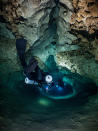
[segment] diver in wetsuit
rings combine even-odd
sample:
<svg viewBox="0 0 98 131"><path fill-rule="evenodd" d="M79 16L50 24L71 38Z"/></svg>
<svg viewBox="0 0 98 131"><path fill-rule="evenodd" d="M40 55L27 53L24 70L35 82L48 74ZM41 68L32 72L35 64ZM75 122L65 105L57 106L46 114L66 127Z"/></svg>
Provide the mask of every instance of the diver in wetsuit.
<svg viewBox="0 0 98 131"><path fill-rule="evenodd" d="M26 69L25 70L25 76L26 74L25 83L28 84L33 84L38 85L39 82L40 84L43 80L43 71L39 68L37 60L36 60L33 56L30 60L28 65Z"/></svg>
<svg viewBox="0 0 98 131"><path fill-rule="evenodd" d="M17 53L19 57L20 61L24 71L25 77L26 75L25 82L26 84L30 84L39 85L37 84L45 82L45 76L48 74L44 72L39 68L37 60L33 57L30 59L28 65L26 62L25 57L25 53L27 41L22 37L20 39L19 37L16 41L16 45Z"/></svg>
<svg viewBox="0 0 98 131"><path fill-rule="evenodd" d="M54 84L55 83L53 79L52 75L48 74L50 73L44 72L39 68L37 60L33 57L30 59L28 64L26 63L25 56L26 45L27 41L22 37L20 39L19 37L16 41L16 47L19 58L22 66L24 70L25 78L26 76L25 81L25 83L28 84L39 85L40 83L40 85L44 83L45 84L49 86L50 87L52 87ZM59 84L62 85L63 85L61 80L59 80Z"/></svg>

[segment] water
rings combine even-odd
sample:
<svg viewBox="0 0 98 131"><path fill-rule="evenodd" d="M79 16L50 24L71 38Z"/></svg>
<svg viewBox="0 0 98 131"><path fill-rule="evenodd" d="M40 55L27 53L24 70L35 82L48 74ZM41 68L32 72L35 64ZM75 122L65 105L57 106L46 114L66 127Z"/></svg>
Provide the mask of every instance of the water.
<svg viewBox="0 0 98 131"><path fill-rule="evenodd" d="M36 90L31 87L33 86L26 86L24 83L24 78L22 72L13 72L4 76L2 74L2 80L0 90L0 126L1 130L8 131L6 130L15 131L65 131L88 131L86 130L93 131L97 131L98 127L98 103L97 105L98 98L97 94L93 95L86 96L80 97L78 96L74 98L67 100L56 100L50 99L42 95Z"/></svg>

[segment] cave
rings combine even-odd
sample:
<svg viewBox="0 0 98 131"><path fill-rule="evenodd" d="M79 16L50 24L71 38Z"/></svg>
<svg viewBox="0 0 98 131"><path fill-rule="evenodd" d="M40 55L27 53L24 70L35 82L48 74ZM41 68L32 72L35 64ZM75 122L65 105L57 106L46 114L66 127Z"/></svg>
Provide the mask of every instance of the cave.
<svg viewBox="0 0 98 131"><path fill-rule="evenodd" d="M0 131L68 131L98 131L98 1L96 0L0 0Z"/></svg>

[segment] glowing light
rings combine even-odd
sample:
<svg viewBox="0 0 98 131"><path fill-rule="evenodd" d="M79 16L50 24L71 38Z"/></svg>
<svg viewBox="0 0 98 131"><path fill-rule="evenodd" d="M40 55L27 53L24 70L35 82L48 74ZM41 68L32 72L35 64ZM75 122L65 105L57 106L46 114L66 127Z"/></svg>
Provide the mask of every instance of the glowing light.
<svg viewBox="0 0 98 131"><path fill-rule="evenodd" d="M47 83L51 83L52 81L52 76L51 75L47 75L45 78L45 79Z"/></svg>
<svg viewBox="0 0 98 131"><path fill-rule="evenodd" d="M61 91L64 89L62 87L58 87L58 90Z"/></svg>
<svg viewBox="0 0 98 131"><path fill-rule="evenodd" d="M62 91L64 89L58 85L55 86L57 87L59 91Z"/></svg>
<svg viewBox="0 0 98 131"><path fill-rule="evenodd" d="M52 104L50 100L49 99L41 98L38 100L38 103L44 106L50 106Z"/></svg>
<svg viewBox="0 0 98 131"><path fill-rule="evenodd" d="M45 89L48 90L48 86L46 86Z"/></svg>

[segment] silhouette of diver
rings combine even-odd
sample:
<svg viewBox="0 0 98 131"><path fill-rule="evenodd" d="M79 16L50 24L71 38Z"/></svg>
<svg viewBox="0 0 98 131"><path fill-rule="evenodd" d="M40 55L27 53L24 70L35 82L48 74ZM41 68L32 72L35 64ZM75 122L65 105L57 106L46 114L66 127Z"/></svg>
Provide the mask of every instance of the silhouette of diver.
<svg viewBox="0 0 98 131"><path fill-rule="evenodd" d="M54 85L54 84L53 75L52 77L51 73L45 72L43 71L39 68L37 60L33 57L30 58L32 59L30 59L28 64L26 63L25 56L25 52L26 48L27 40L25 40L22 36L20 39L19 37L16 41L16 47L19 58L24 71L25 77L26 75L25 82L27 84L32 84L36 85L40 84L45 83L49 86L52 87L50 86ZM51 55L50 55L46 63L49 69L49 72L57 72L58 70L56 64L54 60L54 57ZM58 80L60 84L61 85L63 86L62 82L60 81L62 80Z"/></svg>
<svg viewBox="0 0 98 131"><path fill-rule="evenodd" d="M39 85L37 84L42 83L46 81L48 84L51 83L52 76L48 75L48 73L44 72L39 68L37 60L33 57L30 58L32 59L30 59L28 64L26 63L25 56L26 45L27 41L22 37L20 39L19 37L16 41L16 47L19 58L22 66L23 67L25 76L26 76L25 81L26 84L30 84Z"/></svg>

